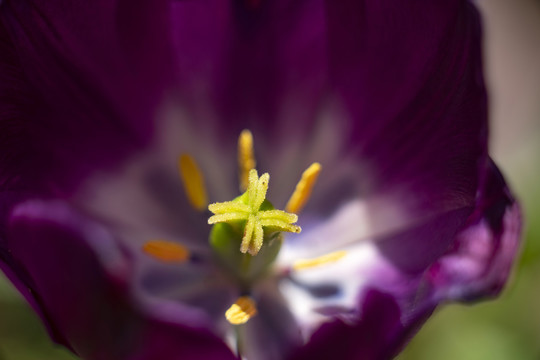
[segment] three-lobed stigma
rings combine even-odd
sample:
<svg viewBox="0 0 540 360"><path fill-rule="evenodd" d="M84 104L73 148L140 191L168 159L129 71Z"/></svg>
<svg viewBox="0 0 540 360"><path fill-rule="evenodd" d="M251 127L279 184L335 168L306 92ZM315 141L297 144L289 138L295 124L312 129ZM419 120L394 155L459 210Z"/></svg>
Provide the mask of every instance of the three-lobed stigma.
<svg viewBox="0 0 540 360"><path fill-rule="evenodd" d="M240 250L243 253L248 253L252 255L257 255L263 245L265 230L270 233L279 232L290 232L299 233L302 229L295 224L298 219L298 215L285 212L285 211L262 207L265 201L269 183L269 174L266 173L259 177L256 169L251 169L249 173L247 190L244 194L232 201L210 204L208 208L214 215L208 219L208 224L214 224L223 222L228 223L244 223L243 235Z"/></svg>

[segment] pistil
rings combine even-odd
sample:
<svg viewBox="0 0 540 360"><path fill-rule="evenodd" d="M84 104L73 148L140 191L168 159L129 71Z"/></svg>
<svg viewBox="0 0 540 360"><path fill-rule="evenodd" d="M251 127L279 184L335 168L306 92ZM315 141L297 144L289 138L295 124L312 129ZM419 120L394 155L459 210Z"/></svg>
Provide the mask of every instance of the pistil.
<svg viewBox="0 0 540 360"><path fill-rule="evenodd" d="M302 229L294 224L298 219L297 215L288 213L284 211L273 209L273 206L266 201L266 194L268 189L269 179L269 174L265 173L259 178L256 170L252 169L249 174L249 181L247 190L244 194L232 201L211 204L208 208L214 215L208 219L208 224L224 223L228 223L243 229L243 236L239 252L248 253L254 256L258 254L263 245L265 230L268 234L278 232L290 232L299 233ZM266 206L262 205L266 202Z"/></svg>

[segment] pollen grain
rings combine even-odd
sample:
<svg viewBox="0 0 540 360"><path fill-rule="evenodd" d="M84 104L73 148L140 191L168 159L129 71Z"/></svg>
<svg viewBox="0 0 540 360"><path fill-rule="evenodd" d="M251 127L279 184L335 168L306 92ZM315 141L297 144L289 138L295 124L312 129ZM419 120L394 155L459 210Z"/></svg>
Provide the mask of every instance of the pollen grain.
<svg viewBox="0 0 540 360"><path fill-rule="evenodd" d="M247 296L243 296L238 298L236 302L225 312L225 316L228 322L234 325L244 324L250 319L257 314L257 310L255 301L251 298Z"/></svg>
<svg viewBox="0 0 540 360"><path fill-rule="evenodd" d="M208 203L207 193L205 186L204 177L201 171L193 157L187 154L183 154L179 157L178 164L179 172L183 183L186 194L190 203L196 210L201 211L205 210Z"/></svg>
<svg viewBox="0 0 540 360"><path fill-rule="evenodd" d="M300 212L308 201L316 181L321 170L321 166L317 161L311 165L304 171L300 180L297 184L295 189L288 202L286 206L285 211L296 214Z"/></svg>

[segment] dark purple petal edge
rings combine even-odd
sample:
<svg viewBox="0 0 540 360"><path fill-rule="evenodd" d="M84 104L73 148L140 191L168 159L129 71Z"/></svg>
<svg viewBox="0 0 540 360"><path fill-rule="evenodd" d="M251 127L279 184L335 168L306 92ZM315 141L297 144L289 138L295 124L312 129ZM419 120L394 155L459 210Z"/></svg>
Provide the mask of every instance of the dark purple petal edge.
<svg viewBox="0 0 540 360"><path fill-rule="evenodd" d="M228 347L218 338L203 328L193 328L150 315L134 299L129 286L131 267L130 260L107 231L99 225L78 214L65 204L58 202L31 201L18 205L13 212L8 231L8 241L13 257L25 270L23 279L18 272L8 272L18 285L29 289L25 293L52 331L54 340L68 346L82 358L92 360L150 360L160 358L173 359L236 359Z"/></svg>

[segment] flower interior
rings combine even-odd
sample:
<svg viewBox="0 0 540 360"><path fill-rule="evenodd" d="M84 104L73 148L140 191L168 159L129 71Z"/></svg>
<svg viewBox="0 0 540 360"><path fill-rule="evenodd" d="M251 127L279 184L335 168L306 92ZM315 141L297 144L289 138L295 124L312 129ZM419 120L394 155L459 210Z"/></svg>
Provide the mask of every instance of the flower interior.
<svg viewBox="0 0 540 360"><path fill-rule="evenodd" d="M239 137L238 147L239 187L242 193L233 200L208 204L208 198L203 174L192 155L182 154L179 158L179 171L187 197L193 209L202 212L207 208L212 213L207 222L212 226L209 236L210 245L216 261L238 286L241 295L224 314L228 322L234 325L244 324L257 314L257 305L250 293L256 282L272 273L272 265L276 259L284 239L283 233L301 233L301 228L296 224L299 214L308 201L321 169L320 163L314 163L305 170L283 210L276 209L266 197L271 175L265 173L260 176L255 168L256 164L253 147L253 136L249 130L243 130ZM184 262L190 259L189 250L180 244L161 240L153 240L145 243L142 250L147 254L165 262ZM338 261L346 255L346 251L338 251L313 259L300 259L294 263L292 270L302 270Z"/></svg>

